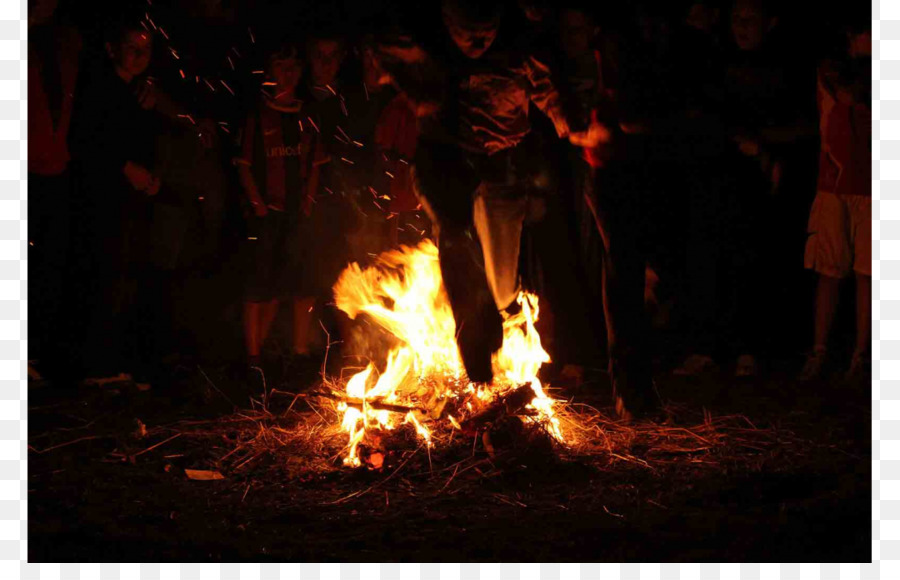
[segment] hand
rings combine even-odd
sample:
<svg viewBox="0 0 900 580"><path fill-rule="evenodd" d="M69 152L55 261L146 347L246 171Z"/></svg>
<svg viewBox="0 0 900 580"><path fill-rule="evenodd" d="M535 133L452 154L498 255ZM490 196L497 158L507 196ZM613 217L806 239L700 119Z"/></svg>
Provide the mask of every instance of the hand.
<svg viewBox="0 0 900 580"><path fill-rule="evenodd" d="M153 176L149 185L145 192L150 198L158 194L161 186L161 180L157 177Z"/></svg>
<svg viewBox="0 0 900 580"><path fill-rule="evenodd" d="M152 109L156 106L157 96L156 90L153 84L153 79L147 78L139 84L135 94L139 104L143 109L147 110Z"/></svg>
<svg viewBox="0 0 900 580"><path fill-rule="evenodd" d="M609 142L611 134L608 128L603 124L595 120L592 120L587 130L582 132L573 132L568 135L569 140L572 144L580 147L591 148L597 147L601 144Z"/></svg>
<svg viewBox="0 0 900 580"><path fill-rule="evenodd" d="M154 181L156 182L156 192L159 188L158 179L147 169L137 164L127 161L122 171L134 190L143 192L148 191L151 187Z"/></svg>
<svg viewBox="0 0 900 580"><path fill-rule="evenodd" d="M758 141L752 138L740 136L734 138L739 148L742 154L752 157L757 157L760 153L760 146Z"/></svg>

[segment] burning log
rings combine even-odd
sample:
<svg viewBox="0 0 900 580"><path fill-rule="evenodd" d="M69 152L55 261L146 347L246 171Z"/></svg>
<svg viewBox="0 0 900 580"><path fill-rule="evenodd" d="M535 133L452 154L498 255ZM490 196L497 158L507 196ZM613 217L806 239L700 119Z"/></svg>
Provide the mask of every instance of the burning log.
<svg viewBox="0 0 900 580"><path fill-rule="evenodd" d="M437 248L430 240L414 248L404 247L380 254L374 265L364 268L355 262L344 270L333 288L337 307L354 320L361 314L383 333L393 336L392 344L370 358L383 360L383 364L373 362L347 380L344 393L323 395L341 402L342 428L349 434L345 465L360 466L361 460L357 448L366 441L367 432L390 431L403 424L411 424L428 448L432 445L432 430L443 425L458 427L456 418L464 420L465 430L477 431L485 424L499 425L506 417L541 424L558 442L564 439L553 411L554 401L546 396L537 374L542 364L550 360L533 325L538 318L538 299L532 293L520 292L516 300L521 309L503 321L503 346L492 359L495 380L489 384L473 384L465 375L457 344L455 319L442 282Z"/></svg>
<svg viewBox="0 0 900 580"><path fill-rule="evenodd" d="M469 417L460 424L461 430L470 435L490 424L497 422L503 418L517 415L530 414L525 407L533 401L536 395L529 384L524 384L501 396L492 402L484 409Z"/></svg>
<svg viewBox="0 0 900 580"><path fill-rule="evenodd" d="M386 403L379 399L367 399L365 400L357 398L349 397L339 394L328 392L317 391L309 394L314 396L331 399L345 404L348 406L362 411L364 406L376 410L382 410L404 414L414 411L422 412L422 410L415 407Z"/></svg>

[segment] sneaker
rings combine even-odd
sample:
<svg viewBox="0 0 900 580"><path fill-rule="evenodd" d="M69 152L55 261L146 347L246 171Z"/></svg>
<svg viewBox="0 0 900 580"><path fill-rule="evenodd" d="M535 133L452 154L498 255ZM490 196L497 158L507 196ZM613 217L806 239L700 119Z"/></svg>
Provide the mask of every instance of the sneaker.
<svg viewBox="0 0 900 580"><path fill-rule="evenodd" d="M755 356L748 354L743 354L738 357L736 362L735 375L736 378L752 378L758 376L758 366Z"/></svg>
<svg viewBox="0 0 900 580"><path fill-rule="evenodd" d="M675 376L696 376L716 371L717 366L713 358L707 355L695 354L691 354L684 362L681 366L672 371Z"/></svg>
<svg viewBox="0 0 900 580"><path fill-rule="evenodd" d="M808 355L800 374L798 378L799 382L810 382L818 380L822 378L827 360L827 350L822 347L815 347Z"/></svg>

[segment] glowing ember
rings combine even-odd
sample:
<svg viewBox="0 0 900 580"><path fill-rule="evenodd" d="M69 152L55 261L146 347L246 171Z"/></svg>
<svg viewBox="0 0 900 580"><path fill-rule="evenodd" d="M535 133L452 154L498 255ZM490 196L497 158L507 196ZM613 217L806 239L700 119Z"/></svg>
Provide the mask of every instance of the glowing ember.
<svg viewBox="0 0 900 580"><path fill-rule="evenodd" d="M521 310L504 321L504 346L493 358L494 381L490 385L470 383L466 377L455 339L455 321L441 279L437 247L428 239L415 248L405 247L379 255L374 266L364 269L354 263L344 270L334 287L336 305L352 319L363 313L389 334L395 344L385 348L384 361L371 363L347 381L345 389L346 400L337 407L343 413L342 428L350 435L344 464L360 466L359 445L370 435L391 430L401 424L410 423L426 446L433 445L433 430L440 425L457 429L470 417L499 397L522 388L531 389L534 395L521 420L538 423L557 441L564 441L553 409L554 401L546 396L537 375L542 364L550 360L533 325L538 318L537 296L523 292L516 298Z"/></svg>

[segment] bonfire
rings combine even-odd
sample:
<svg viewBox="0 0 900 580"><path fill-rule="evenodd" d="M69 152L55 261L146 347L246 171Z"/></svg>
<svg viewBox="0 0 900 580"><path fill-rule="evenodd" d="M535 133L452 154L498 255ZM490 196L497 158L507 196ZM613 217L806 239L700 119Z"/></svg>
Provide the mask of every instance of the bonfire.
<svg viewBox="0 0 900 580"><path fill-rule="evenodd" d="M542 428L554 441L565 442L554 410L555 401L547 396L537 371L551 359L543 348L535 325L539 312L537 295L522 291L517 298L519 312L505 317L503 346L492 358L494 379L489 385L468 381L457 347L455 322L441 279L437 248L429 239L412 248L404 246L381 254L365 269L355 262L344 270L333 288L337 307L351 318L368 317L372 334L372 344L386 344L362 370L345 380L337 379L331 382L338 392L331 393L339 399L338 410L342 415L341 425L349 438L343 460L347 466L360 466L365 461L379 467L384 455L375 451L382 440L403 425L411 424L422 444L432 447L434 430L445 429L467 431L500 412L519 417L523 422ZM383 341L385 332L391 340Z"/></svg>

